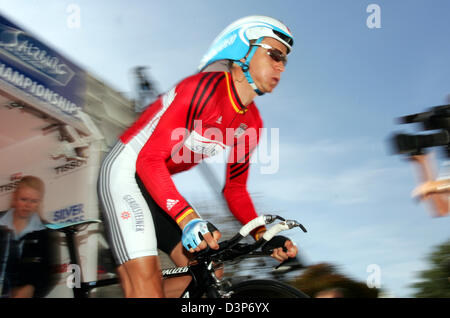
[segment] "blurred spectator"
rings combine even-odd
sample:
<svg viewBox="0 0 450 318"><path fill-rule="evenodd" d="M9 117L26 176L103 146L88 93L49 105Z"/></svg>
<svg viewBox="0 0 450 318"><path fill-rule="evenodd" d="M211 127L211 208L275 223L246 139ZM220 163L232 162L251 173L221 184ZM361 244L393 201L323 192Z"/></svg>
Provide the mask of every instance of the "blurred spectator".
<svg viewBox="0 0 450 318"><path fill-rule="evenodd" d="M2 297L26 298L31 297L42 297L47 294L52 284L50 263L53 254L50 245L50 233L42 223L40 216L45 189L43 181L35 176L24 176L17 185L12 197L10 210L0 213L0 291Z"/></svg>
<svg viewBox="0 0 450 318"><path fill-rule="evenodd" d="M344 290L340 288L329 288L331 289L326 289L318 292L315 296L315 298L344 298Z"/></svg>

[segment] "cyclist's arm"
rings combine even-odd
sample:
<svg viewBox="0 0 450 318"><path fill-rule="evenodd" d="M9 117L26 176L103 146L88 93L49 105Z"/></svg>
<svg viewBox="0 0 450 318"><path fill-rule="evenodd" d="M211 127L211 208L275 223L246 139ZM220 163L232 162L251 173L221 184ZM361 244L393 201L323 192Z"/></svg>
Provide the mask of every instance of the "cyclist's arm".
<svg viewBox="0 0 450 318"><path fill-rule="evenodd" d="M191 95L191 85L184 85L180 84L175 91L176 95L170 105L161 117L152 134L140 152L136 164L136 170L146 188L156 203L176 221L181 226L187 221L194 217L199 217L189 204L178 191L165 162L171 157L172 151L181 145L187 133L184 129L188 115L189 104L188 100Z"/></svg>
<svg viewBox="0 0 450 318"><path fill-rule="evenodd" d="M249 159L244 162L236 165L228 164L227 171L227 181L223 193L230 209L234 216L244 225L254 218L258 216L251 198L247 190L246 183L248 177L249 163ZM271 256L280 262L283 262L289 258L293 258L298 254L298 249L292 241L288 239L284 244L285 251L283 248L275 248ZM263 235L266 229L263 225L253 231L251 233L255 240L257 240Z"/></svg>
<svg viewBox="0 0 450 318"><path fill-rule="evenodd" d="M230 153L229 161L227 165L226 178L226 183L223 192L223 194L228 204L230 210L237 219L243 224L247 223L251 220L257 217L257 213L246 186L249 174L251 154L255 149L259 141L260 127L262 127L262 122L260 119L257 126L257 131L256 138L251 138L244 144L240 143L236 143ZM282 247L273 249L272 257L281 262L285 261L289 258L293 258L298 254L298 249L292 241L287 239L284 244L285 251ZM250 233L256 241L263 235L266 229L263 225ZM245 154L242 158L243 149L238 147L245 147Z"/></svg>
<svg viewBox="0 0 450 318"><path fill-rule="evenodd" d="M227 166L226 177L226 181L223 193L229 208L232 213L241 224L245 224L258 216L252 200L248 192L246 183L248 178L250 166L249 159L248 159L241 163L229 163ZM260 233L265 227L260 227L251 234L255 237L256 233Z"/></svg>
<svg viewBox="0 0 450 318"><path fill-rule="evenodd" d="M258 216L254 205L247 188L247 180L249 175L251 155L258 145L260 135L260 129L262 126L262 122L259 116L257 116L257 122L255 126L254 134L251 133L246 136L242 136L235 142L233 147L230 152L226 172L226 180L223 193L225 199L231 212L241 224L245 224ZM252 231L252 236L257 240L265 231L265 227L263 226Z"/></svg>

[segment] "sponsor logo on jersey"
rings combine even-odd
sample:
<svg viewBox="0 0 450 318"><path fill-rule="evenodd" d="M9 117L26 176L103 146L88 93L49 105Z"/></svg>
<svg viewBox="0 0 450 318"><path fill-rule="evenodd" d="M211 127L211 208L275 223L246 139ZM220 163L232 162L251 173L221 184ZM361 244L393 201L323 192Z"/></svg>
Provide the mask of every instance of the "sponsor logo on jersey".
<svg viewBox="0 0 450 318"><path fill-rule="evenodd" d="M121 218L125 220L129 219L131 217L131 213L127 211L125 211L121 213Z"/></svg>
<svg viewBox="0 0 450 318"><path fill-rule="evenodd" d="M239 127L235 130L235 132L234 136L237 138L238 138L243 135L248 127L246 124L242 123L241 123Z"/></svg>
<svg viewBox="0 0 450 318"><path fill-rule="evenodd" d="M185 141L185 146L193 152L199 154L206 155L204 156L210 157L214 156L222 152L226 148L225 144L219 141L206 138L195 131L193 131Z"/></svg>
<svg viewBox="0 0 450 318"><path fill-rule="evenodd" d="M167 199L167 201L166 205L168 210L170 211L173 207L174 206L180 201L178 200Z"/></svg>
<svg viewBox="0 0 450 318"><path fill-rule="evenodd" d="M130 195L126 195L122 198L127 204L131 211L134 220L135 232L143 232L144 230L144 216L142 208L140 206L136 200ZM123 214L122 217L123 219Z"/></svg>

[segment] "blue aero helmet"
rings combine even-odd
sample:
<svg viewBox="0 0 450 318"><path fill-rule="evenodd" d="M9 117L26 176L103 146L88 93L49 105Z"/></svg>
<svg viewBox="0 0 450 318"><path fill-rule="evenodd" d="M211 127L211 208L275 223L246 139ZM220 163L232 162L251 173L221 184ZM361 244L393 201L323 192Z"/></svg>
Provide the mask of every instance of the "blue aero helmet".
<svg viewBox="0 0 450 318"><path fill-rule="evenodd" d="M255 15L239 19L228 26L218 35L202 59L198 68L200 72L216 61L225 60L230 60L239 65L242 69L247 80L258 95L264 94L258 89L249 72L249 64L258 46L254 45L260 43L264 37L270 37L277 40L286 46L288 55L291 52L294 40L291 32L287 26L278 20L267 16ZM249 53L244 62L239 61ZM255 40L252 46L250 41Z"/></svg>

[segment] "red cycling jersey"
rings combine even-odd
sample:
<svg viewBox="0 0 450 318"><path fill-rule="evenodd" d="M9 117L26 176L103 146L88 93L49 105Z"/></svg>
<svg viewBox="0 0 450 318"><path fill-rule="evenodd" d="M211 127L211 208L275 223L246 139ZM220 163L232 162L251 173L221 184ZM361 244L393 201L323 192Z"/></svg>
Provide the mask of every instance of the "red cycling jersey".
<svg viewBox="0 0 450 318"><path fill-rule="evenodd" d="M123 143L131 146L137 152L136 170L148 191L158 205L163 209L178 223L194 210L177 190L171 175L192 168L204 158L216 155L231 146L230 154L227 160L226 179L223 194L231 211L243 225L257 216L254 206L247 190L246 183L249 171L250 155L259 142L260 130L263 126L259 111L253 102L246 107L241 102L230 74L226 72L197 73L185 79L147 108L140 117L120 138Z"/></svg>

